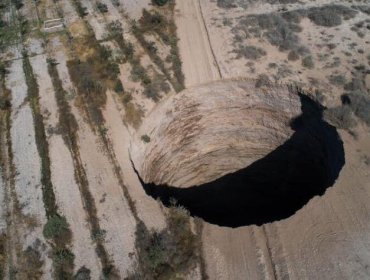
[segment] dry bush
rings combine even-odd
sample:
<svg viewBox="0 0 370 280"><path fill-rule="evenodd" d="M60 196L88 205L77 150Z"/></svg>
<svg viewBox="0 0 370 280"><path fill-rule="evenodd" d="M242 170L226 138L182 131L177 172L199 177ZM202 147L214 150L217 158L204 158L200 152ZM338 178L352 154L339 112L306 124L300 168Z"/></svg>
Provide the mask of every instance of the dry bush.
<svg viewBox="0 0 370 280"><path fill-rule="evenodd" d="M307 15L309 19L317 25L328 27L339 26L342 22L342 18L347 19L353 18L357 13L356 11L347 7L340 5L327 5L322 7L315 7L311 8L307 11Z"/></svg>
<svg viewBox="0 0 370 280"><path fill-rule="evenodd" d="M159 6L163 6L168 3L169 0L152 0L152 4L155 5Z"/></svg>
<svg viewBox="0 0 370 280"><path fill-rule="evenodd" d="M200 258L199 252L200 242L199 237L192 232L190 223L189 214L183 207L170 206L167 216L167 228L161 231L148 230L144 223L139 222L137 226L135 243L137 250L137 270L129 276L128 279L175 279L195 268L196 265Z"/></svg>
<svg viewBox="0 0 370 280"><path fill-rule="evenodd" d="M235 4L235 0L217 0L217 6L221 8L227 9L239 7Z"/></svg>
<svg viewBox="0 0 370 280"><path fill-rule="evenodd" d="M346 105L343 106L326 109L324 115L325 120L326 120L331 124L338 128L345 129L349 129L355 126L356 124L353 113L350 107Z"/></svg>
<svg viewBox="0 0 370 280"><path fill-rule="evenodd" d="M239 46L235 51L237 54L237 58L243 57L247 59L255 60L258 59L267 54L265 50L259 47L247 45L241 45L243 46Z"/></svg>
<svg viewBox="0 0 370 280"><path fill-rule="evenodd" d="M108 8L106 4L99 2L97 2L96 7L101 13L106 13L108 12Z"/></svg>
<svg viewBox="0 0 370 280"><path fill-rule="evenodd" d="M367 124L369 127L370 125L370 99L369 95L364 92L359 91L355 91L345 95L349 98L349 103L348 105L357 117Z"/></svg>
<svg viewBox="0 0 370 280"><path fill-rule="evenodd" d="M293 50L289 52L288 56L288 60L291 61L295 61L299 59L299 54L295 51Z"/></svg>
<svg viewBox="0 0 370 280"><path fill-rule="evenodd" d="M303 58L302 61L302 66L306 68L310 69L314 68L314 64L312 56L307 56Z"/></svg>
<svg viewBox="0 0 370 280"><path fill-rule="evenodd" d="M343 86L346 82L346 78L342 75L332 75L328 78L330 82L330 83L337 86Z"/></svg>
<svg viewBox="0 0 370 280"><path fill-rule="evenodd" d="M255 87L258 88L265 86L267 86L271 85L271 81L267 75L265 74L260 74L257 79L256 84L255 82Z"/></svg>
<svg viewBox="0 0 370 280"><path fill-rule="evenodd" d="M129 101L130 102L125 103L124 101L125 113L125 120L135 128L138 128L140 125L142 121L142 117L144 116L144 112L138 107L133 103Z"/></svg>
<svg viewBox="0 0 370 280"><path fill-rule="evenodd" d="M85 46L84 53L81 49L80 58L67 61L68 70L73 83L77 89L78 97L76 101L76 104L86 110L89 118L95 125L101 125L104 120L101 109L105 106L106 100L106 89L109 88L114 90L120 71L117 63L113 61L112 54L110 49L99 44L94 36L90 35L80 41Z"/></svg>
<svg viewBox="0 0 370 280"><path fill-rule="evenodd" d="M177 92L184 89L184 76L182 72L182 61L181 61L178 47L177 28L174 19L174 14L175 4L173 0L170 0L166 6L151 12L144 9L143 14L138 24L133 23L132 28L133 33L144 48L153 61L171 84ZM148 42L144 35L147 33L156 33L166 45L170 46L170 53L166 58L162 58L157 52L157 49L154 42ZM171 64L171 68L166 67L164 61ZM170 75L172 71L173 75Z"/></svg>
<svg viewBox="0 0 370 280"><path fill-rule="evenodd" d="M77 271L78 272L74 275L73 280L91 280L91 275L90 277L91 271L84 266L83 266Z"/></svg>
<svg viewBox="0 0 370 280"><path fill-rule="evenodd" d="M277 47L282 51L293 50L299 55L303 55L309 52L308 49L303 46L299 43L299 37L294 33L302 31L299 25L299 21L300 17L295 18L293 13L285 13L281 14L277 13L269 13L271 14L250 15L243 17L232 30L234 34L234 43L243 42L243 38L250 38L251 36L257 38L263 37L271 44Z"/></svg>

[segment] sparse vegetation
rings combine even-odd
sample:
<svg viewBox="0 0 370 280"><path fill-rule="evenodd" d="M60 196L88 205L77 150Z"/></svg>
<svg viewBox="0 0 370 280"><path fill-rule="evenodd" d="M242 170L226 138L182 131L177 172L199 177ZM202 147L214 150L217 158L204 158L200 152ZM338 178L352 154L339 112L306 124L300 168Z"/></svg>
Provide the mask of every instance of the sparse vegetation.
<svg viewBox="0 0 370 280"><path fill-rule="evenodd" d="M43 193L43 197L46 214L49 218L57 212L57 208L51 180L50 161L48 148L48 144L46 139L45 129L39 103L39 91L36 77L35 76L27 53L23 52L23 69L26 79L27 88L28 92L28 100L32 109L32 113L34 118L35 132L36 143L38 151L41 161L41 180Z"/></svg>
<svg viewBox="0 0 370 280"><path fill-rule="evenodd" d="M23 52L23 69L26 79L28 97L34 120L36 144L41 162L41 180L44 205L48 221L44 228L45 237L53 241L52 247L53 253L63 250L68 250L67 247L70 241L70 232L67 223L62 222L66 220L58 212L55 196L51 179L50 161L49 154L48 144L45 132L44 124L39 102L39 90L36 77L35 76L27 53ZM59 279L63 279L68 276L71 276L73 271L73 260L62 264L58 263L53 259L54 270L55 278ZM63 230L60 232L55 232L59 230Z"/></svg>
<svg viewBox="0 0 370 280"><path fill-rule="evenodd" d="M13 5L14 5L17 10L21 9L23 6L24 5L22 0L12 0Z"/></svg>
<svg viewBox="0 0 370 280"><path fill-rule="evenodd" d="M328 27L339 26L342 22L342 18L347 19L352 18L358 13L354 10L341 5L327 5L322 7L315 7L311 8L307 11L307 15L309 19L317 25Z"/></svg>
<svg viewBox="0 0 370 280"><path fill-rule="evenodd" d="M2 233L1 235L0 233L0 279L4 279L5 274L5 270L6 254L6 245L7 241L6 234Z"/></svg>
<svg viewBox="0 0 370 280"><path fill-rule="evenodd" d="M265 86L267 86L271 85L271 82L269 78L266 74L260 74L257 79L256 84L255 82L255 87L258 88Z"/></svg>
<svg viewBox="0 0 370 280"><path fill-rule="evenodd" d="M255 60L261 58L261 57L266 55L266 51L259 47L246 45L242 45L244 46L241 46L237 49L235 51L237 54L237 58L244 57L247 59L250 59Z"/></svg>
<svg viewBox="0 0 370 280"><path fill-rule="evenodd" d="M348 105L357 117L360 119L369 126L370 126L370 99L369 95L364 92L359 91L355 91L344 95L349 98L349 103Z"/></svg>
<svg viewBox="0 0 370 280"><path fill-rule="evenodd" d="M159 6L163 6L168 3L168 0L152 0L152 4L155 5Z"/></svg>
<svg viewBox="0 0 370 280"><path fill-rule="evenodd" d="M311 69L314 67L314 64L312 56L307 56L303 58L302 61L302 66L306 68Z"/></svg>
<svg viewBox="0 0 370 280"><path fill-rule="evenodd" d="M218 7L226 9L234 8L238 7L237 6L235 2L235 0L217 0L217 3Z"/></svg>
<svg viewBox="0 0 370 280"><path fill-rule="evenodd" d="M6 86L7 66L6 64L0 61L0 167L1 171L0 175L3 182L9 181L13 183L13 180L8 178L4 171L6 167L6 164L10 165L10 173L14 167L12 164L12 156L8 155L10 147L9 146L10 126L11 118L10 120L11 112L10 91ZM8 235L3 231L0 235L0 279L5 279L5 272L7 257ZM16 200L14 206L15 208L19 206ZM5 183L3 187L5 190Z"/></svg>
<svg viewBox="0 0 370 280"><path fill-rule="evenodd" d="M243 38L248 39L252 37L259 38L263 37L265 39L271 44L277 47L282 51L292 50L298 55L303 55L309 53L308 49L299 43L299 37L294 33L302 31L299 25L299 18L297 19L293 18L291 13L289 19L286 14L282 14L274 13L272 14L250 15L242 18L239 22L232 30L234 34L234 42L237 46L237 49L243 48Z"/></svg>
<svg viewBox="0 0 370 280"><path fill-rule="evenodd" d="M113 21L107 25L107 29L109 33L108 39L109 38L114 39L124 54L125 60L124 62L128 61L130 62L133 58L134 60L134 50L133 45L129 42L127 42L123 36L123 31L121 23L118 21Z"/></svg>
<svg viewBox="0 0 370 280"><path fill-rule="evenodd" d="M72 1L75 7L78 14L81 18L83 18L88 15L87 8L83 6L82 5L79 0L74 0Z"/></svg>
<svg viewBox="0 0 370 280"><path fill-rule="evenodd" d="M132 29L135 35L138 40L148 52L149 55L154 62L172 85L176 91L181 91L184 87L184 76L181 69L182 64L177 43L178 41L176 31L176 26L174 20L174 1L170 0L165 9L163 8L158 11L150 12L144 9L143 14L138 24L133 23ZM172 76L164 63L164 59L157 54L156 47L153 48L153 43L146 40L144 36L145 33L156 33L164 43L170 46L170 54L165 59L166 62L171 63L171 70L173 74Z"/></svg>
<svg viewBox="0 0 370 280"><path fill-rule="evenodd" d="M39 240L32 245L33 246L28 246L22 253L21 266L15 271L18 279L39 279L41 278L43 273L42 271L42 267L44 263L41 259Z"/></svg>
<svg viewBox="0 0 370 280"><path fill-rule="evenodd" d="M63 87L56 68L56 62L53 60L48 60L48 70L53 82L59 113L59 124L61 128L63 138L71 153L75 170L76 181L80 189L81 195L91 227L91 237L93 237L94 233L101 231L97 215L97 211L94 199L89 190L87 176L81 161L79 151L77 140L77 128L78 130L77 122L71 111L68 101L66 99L67 94ZM114 275L115 273L115 269L111 262L111 261L101 239L95 240L96 251L101 261L104 271L109 274ZM58 256L59 261L60 256Z"/></svg>
<svg viewBox="0 0 370 280"><path fill-rule="evenodd" d="M334 125L339 128L348 129L355 126L357 122L354 117L355 116L361 120L370 127L370 97L366 93L356 90L341 96L343 106L327 109L325 112L325 118L330 121Z"/></svg>
<svg viewBox="0 0 370 280"><path fill-rule="evenodd" d="M50 217L44 227L43 232L45 238L50 239L58 239L58 240L62 239L65 241L69 241L71 237L71 233L69 229L69 226L65 218L56 214L56 215Z"/></svg>
<svg viewBox="0 0 370 280"><path fill-rule="evenodd" d="M99 2L97 2L96 7L101 13L106 13L108 12L108 8L106 4Z"/></svg>
<svg viewBox="0 0 370 280"><path fill-rule="evenodd" d="M148 230L146 226L140 221L137 226L135 245L137 249L137 259L138 265L137 270L128 277L128 279L173 279L178 278L195 268L197 262L199 262L200 254L199 250L200 246L200 241L198 236L192 232L188 213L183 207L171 206L168 211L167 218L168 227L159 232L152 230Z"/></svg>
<svg viewBox="0 0 370 280"><path fill-rule="evenodd" d="M144 113L142 109L133 103L131 102L132 96L131 98L131 94L125 94L123 101L125 108L125 120L135 128L138 128L141 123L141 120L144 115Z"/></svg>
<svg viewBox="0 0 370 280"><path fill-rule="evenodd" d="M91 271L84 266L82 266L77 272L75 276L74 275L73 280L91 280L91 275L90 277Z"/></svg>
<svg viewBox="0 0 370 280"><path fill-rule="evenodd" d="M149 143L151 139L150 138L149 136L145 134L146 135L142 135L141 138L141 140L146 143Z"/></svg>
<svg viewBox="0 0 370 280"><path fill-rule="evenodd" d="M123 93L124 91L124 90L121 80L117 79L114 87L115 92L119 93Z"/></svg>
<svg viewBox="0 0 370 280"><path fill-rule="evenodd" d="M345 105L346 106L341 106L327 109L324 113L324 117L327 121L333 125L338 128L345 129L349 129L355 126L356 124L353 113L349 106Z"/></svg>
<svg viewBox="0 0 370 280"><path fill-rule="evenodd" d="M83 38L81 43L84 44L85 48L84 52L89 54L87 57L71 60L67 62L68 69L72 80L77 89L78 97L78 102L86 111L87 115L94 124L101 125L104 119L101 111L105 104L106 100L106 89L110 88L114 90L115 85L118 79L119 69L118 64L113 61L111 54L111 50L99 44L94 36L89 36Z"/></svg>
<svg viewBox="0 0 370 280"><path fill-rule="evenodd" d="M289 52L288 56L288 60L291 61L295 61L299 59L299 54L295 51L293 50Z"/></svg>
<svg viewBox="0 0 370 280"><path fill-rule="evenodd" d="M344 76L342 75L331 75L329 78L330 83L334 84L332 85L343 86L346 82L346 80Z"/></svg>

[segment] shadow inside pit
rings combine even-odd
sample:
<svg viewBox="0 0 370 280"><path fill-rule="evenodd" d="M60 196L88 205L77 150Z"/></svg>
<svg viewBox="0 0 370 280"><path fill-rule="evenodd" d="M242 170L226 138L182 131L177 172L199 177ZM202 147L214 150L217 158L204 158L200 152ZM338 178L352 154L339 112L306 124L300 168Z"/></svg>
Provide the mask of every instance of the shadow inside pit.
<svg viewBox="0 0 370 280"><path fill-rule="evenodd" d="M145 183L139 178L147 194L156 199L158 198L168 207L171 198L175 199L177 203L188 209L191 215L199 217L210 223L222 226L235 227L255 224L259 225L289 217L302 207L314 196L324 194L325 190L334 183L345 162L343 144L335 128L327 123L322 118L323 107L315 102L305 95L300 94L303 113L291 123L291 127L295 131L289 140L264 157L245 168L204 184L184 189L150 183Z"/></svg>

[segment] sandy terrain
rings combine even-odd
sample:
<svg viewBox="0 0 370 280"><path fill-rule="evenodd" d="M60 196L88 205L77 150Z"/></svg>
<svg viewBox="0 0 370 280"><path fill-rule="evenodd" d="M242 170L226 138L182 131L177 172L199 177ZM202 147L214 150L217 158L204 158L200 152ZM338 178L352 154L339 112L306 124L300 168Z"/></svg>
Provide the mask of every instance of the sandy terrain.
<svg viewBox="0 0 370 280"><path fill-rule="evenodd" d="M11 92L11 117L10 142L15 170L14 181L0 175L0 233L7 232L6 280L14 269L22 269L28 267L22 257L29 245L41 253L43 279L52 279L53 265L50 245L45 239L42 231L46 221L41 185L41 163L35 140L35 131L31 107L27 100L27 87L22 65L22 47L26 46L32 67L38 81L41 110L47 136L52 180L58 211L67 219L73 237L70 245L74 256L74 274L84 265L90 272L91 279L99 279L103 277L101 256L96 253L97 241L103 246L117 271L119 279L124 279L138 265L135 259L139 250L135 246L137 225L141 220L149 230L161 231L168 226L165 206L146 194L131 165L129 151L135 134L140 139L139 154L144 151L145 144L141 139L142 134L149 134L166 123L150 113L159 111L159 102L145 94L149 82L141 77L147 74L156 81L154 73L163 74L169 71L164 83L170 84L176 65L171 65L171 44L165 43L163 30L143 34L149 46L141 43L131 29L130 19L140 20L142 9L163 9L152 5L150 0L104 0L98 1L78 0L89 14L81 19L72 0L39 0L37 4L31 0L23 0L24 6L16 13L4 12L2 19L17 20L16 15L21 14L28 19L29 30L25 31L21 45L1 51L0 62L8 62L7 87ZM218 1L210 0L176 0L175 14L178 42L186 88L195 88L222 79L257 78L262 74L279 83L295 83L313 91L318 87L324 97L323 104L332 107L341 104L340 95L356 85L349 83L357 77L365 91L370 91L370 51L369 14L351 5L369 5L366 1L323 0L303 1L241 0ZM322 196L313 198L295 214L286 219L260 226L222 227L202 221L201 230L192 223L202 242L202 258L184 278L189 279L238 279L370 279L370 204L369 177L370 139L369 128L358 119L358 124L351 131L339 130L345 149L345 164L335 184ZM106 92L107 98L103 111L104 120L99 128L86 117L85 104L76 103L76 89L69 75L67 61L75 57L73 43L88 35L94 35L100 44L110 46L114 53L123 56L124 49L113 39L107 38L106 24L117 20L122 24L124 40L133 44L135 61L108 57L121 70L117 77L122 83L124 90L113 92L114 86ZM283 50L270 42L265 33L276 27L263 28L247 16L263 15L262 26L277 13L320 7L332 3L342 5L355 12L355 16L341 17L341 24L333 27L319 26L307 16L287 19L283 30L297 40L293 46L296 52L302 45L310 51L289 58L290 49ZM52 81L47 68L46 57L53 57L58 63L56 67L63 87L68 93L66 97L78 124L78 144L74 153L67 147L58 128L59 113ZM86 175L87 188L96 207L96 219L101 231L92 233L91 213L87 212L86 201L77 170ZM62 16L65 30L42 33L43 20ZM128 119L133 116L151 124L149 133ZM303 58L311 55L314 67L303 66ZM96 7L98 2L106 4L109 12L101 13ZM179 181L187 179L186 169L176 175ZM212 146L217 146L218 142L229 143L227 139L213 138ZM180 161L164 157L174 169ZM236 4L236 8L221 8L222 2ZM10 176L10 160L1 173ZM175 87L171 85L168 95L175 95ZM215 121L221 114L215 113L209 116ZM164 98L166 90L160 90L160 99ZM133 71L142 78L134 80ZM153 146L165 145L152 141ZM207 105L212 106L212 97ZM186 158L191 163L196 159Z"/></svg>
<svg viewBox="0 0 370 280"><path fill-rule="evenodd" d="M39 158L36 146L32 113L31 109L25 101L27 94L27 89L24 76L22 74L22 60L16 60L12 63L8 79L8 87L11 88L12 96L12 105L15 109L12 113L12 125L11 130L13 159L17 174L15 180L15 192L18 200L22 207L22 214L32 218L36 226L32 228L26 228L22 240L24 237L23 250L24 250L38 239L48 248L42 234L42 227L46 221L41 189L40 178L40 167ZM51 274L51 260L46 258L47 250L41 253L45 262L43 270L45 279L49 278Z"/></svg>
<svg viewBox="0 0 370 280"><path fill-rule="evenodd" d="M176 10L177 8L176 22L178 30L178 35L180 39L179 46L183 63L183 71L185 75L185 81L186 87L202 83L219 79L221 76L210 46L199 4L199 0L191 0L187 1L177 1Z"/></svg>
<svg viewBox="0 0 370 280"><path fill-rule="evenodd" d="M78 110L74 109L73 112L78 122L79 128L80 150L81 156L89 182L90 191L93 196L97 206L99 222L101 227L105 232L105 242L108 253L112 256L114 263L121 275L125 275L131 267L133 261L128 255L134 251L134 243L135 221L125 198L113 171L110 163L101 144L90 128L85 122Z"/></svg>
<svg viewBox="0 0 370 280"><path fill-rule="evenodd" d="M361 155L370 153L368 128L360 128L361 138L357 141L346 132L340 133L345 143L346 157L346 164L336 184L326 192L325 196L313 198L303 209L288 219L259 227L254 226L234 229L219 227L205 223L203 231L203 248L205 256L208 276L213 279L317 279L318 275L323 279L365 279L369 277L369 261L370 246L368 234L369 228L368 188L369 184L369 168L361 159ZM218 13L224 17L236 17L247 12L241 8L228 12L217 9L214 1L201 1L210 35L210 40L223 76L234 77L245 75L246 70L242 59L236 60L231 58L235 55L230 53L232 37L227 26L220 28L221 19L214 18ZM195 65L204 58L200 50L189 54L189 45L185 48L181 39L194 36L194 31L186 28L192 24L178 20L180 39L180 49L184 62L184 72L187 79L196 71L189 71L189 65ZM268 57L258 62L252 75L266 71L261 65L283 58L279 52L267 49ZM304 20L302 24L310 25L303 29L311 33L310 37L315 38L320 29L314 28L311 22ZM359 39L345 27L344 34L351 37L359 46L364 45L365 39ZM265 12L275 7L258 5L254 11L252 6L250 13ZM322 72L311 70L306 75L299 75L298 79L306 80L307 76L323 76ZM206 74L197 76L198 82L207 81L212 72L208 70ZM190 13L181 2L178 6L180 15L186 11ZM197 14L196 8L192 7L192 14ZM301 37L307 39L307 35Z"/></svg>
<svg viewBox="0 0 370 280"><path fill-rule="evenodd" d="M91 277L98 278L101 268L93 246L93 242L89 236L90 234L86 214L84 210L78 186L75 180L74 170L71 155L62 138L62 135L51 132L57 129L58 123L58 109L54 95L53 84L48 74L46 58L47 59L46 55L42 55L32 64L34 71L38 78L41 108L45 113L45 125L49 130L48 140L49 146L51 165L52 179L58 205L61 213L65 216L73 234L72 250L75 255L75 268L76 272L82 265L91 270ZM52 55L57 59L61 57L64 58L62 53Z"/></svg>
<svg viewBox="0 0 370 280"><path fill-rule="evenodd" d="M120 6L122 6L122 9L133 19L139 19L142 15L142 11L144 8L148 9L150 2L149 0L119 0Z"/></svg>
<svg viewBox="0 0 370 280"><path fill-rule="evenodd" d="M146 195L137 177L132 168L129 155L129 148L131 135L125 125L123 124L121 115L116 106L112 92L108 92L108 96L105 114L105 119L110 126L108 127L108 134L112 141L114 151L117 157L119 163L122 169L125 184L129 190L130 196L134 199L136 208L140 219L149 227L159 230L165 227L165 221L163 213L160 208L159 204Z"/></svg>

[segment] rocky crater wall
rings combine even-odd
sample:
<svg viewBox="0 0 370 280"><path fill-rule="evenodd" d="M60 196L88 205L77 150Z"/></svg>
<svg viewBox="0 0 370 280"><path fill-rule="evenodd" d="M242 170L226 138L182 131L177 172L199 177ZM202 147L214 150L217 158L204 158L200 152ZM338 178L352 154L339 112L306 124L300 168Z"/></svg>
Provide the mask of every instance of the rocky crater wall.
<svg viewBox="0 0 370 280"><path fill-rule="evenodd" d="M322 119L323 108L306 95L285 86L266 87L258 89L249 81L222 81L207 85L185 91L178 95L170 97L153 111L138 133L148 135L151 141L143 141L138 134L132 145L133 165L147 193L155 199L159 198L167 206L173 199L188 209L192 215L200 217L208 222L224 226L235 227L252 224L261 224L287 218L306 204L312 197L323 194L328 187L332 186L345 162L343 144L335 128ZM161 120L155 125L153 119Z"/></svg>

